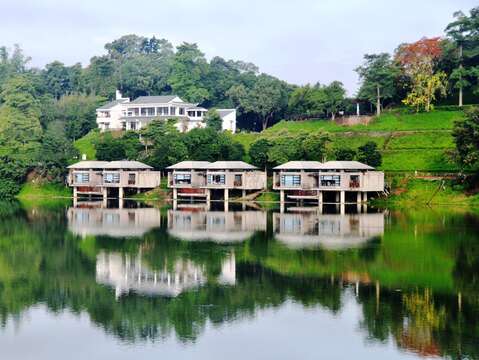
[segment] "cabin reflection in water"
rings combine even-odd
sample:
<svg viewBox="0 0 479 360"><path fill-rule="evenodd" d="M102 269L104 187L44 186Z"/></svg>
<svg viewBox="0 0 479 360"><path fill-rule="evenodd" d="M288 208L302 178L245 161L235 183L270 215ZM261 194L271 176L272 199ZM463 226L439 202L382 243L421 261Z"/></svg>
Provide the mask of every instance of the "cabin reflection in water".
<svg viewBox="0 0 479 360"><path fill-rule="evenodd" d="M313 212L279 213L273 213L273 223L275 238L289 247L294 248L308 248L321 247L326 249L337 250L362 246L369 241L384 234L384 213L378 213L336 214L322 214L319 212L315 211Z"/></svg>
<svg viewBox="0 0 479 360"><path fill-rule="evenodd" d="M179 259L159 270L155 270L142 262L141 253L135 256L131 256L127 254L102 252L97 256L96 269L96 279L97 283L109 286L115 289L115 295L117 298L124 294L132 292L142 295L153 296L174 297L185 291L198 287L206 283L207 279L203 266L197 265L193 261L185 259ZM234 285L236 277L235 257L234 253L230 253L223 261L220 275L218 277L217 282L224 285Z"/></svg>
<svg viewBox="0 0 479 360"><path fill-rule="evenodd" d="M231 211L227 212L215 211L208 211L193 209L186 209L184 210L168 210L168 230L169 234L183 240L198 241L204 240L220 243L231 243L244 241L253 236L256 231L266 231L267 223L267 213L264 211Z"/></svg>
<svg viewBox="0 0 479 360"><path fill-rule="evenodd" d="M143 235L152 229L161 226L161 217L160 210L156 208L103 208L93 203L88 203L91 205L84 205L80 207L73 207L69 208L67 213L68 221L68 228L72 233L83 237L91 235L104 235L114 237L128 237L133 236L138 237Z"/></svg>

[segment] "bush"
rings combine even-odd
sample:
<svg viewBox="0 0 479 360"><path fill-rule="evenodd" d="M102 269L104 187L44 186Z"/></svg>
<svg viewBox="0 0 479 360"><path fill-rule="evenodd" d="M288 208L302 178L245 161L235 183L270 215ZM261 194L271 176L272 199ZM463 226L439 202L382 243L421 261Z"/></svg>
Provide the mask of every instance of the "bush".
<svg viewBox="0 0 479 360"><path fill-rule="evenodd" d="M373 167L379 167L382 162L382 157L381 153L377 150L377 144L371 141L358 148L358 154L357 159L361 162L369 165Z"/></svg>

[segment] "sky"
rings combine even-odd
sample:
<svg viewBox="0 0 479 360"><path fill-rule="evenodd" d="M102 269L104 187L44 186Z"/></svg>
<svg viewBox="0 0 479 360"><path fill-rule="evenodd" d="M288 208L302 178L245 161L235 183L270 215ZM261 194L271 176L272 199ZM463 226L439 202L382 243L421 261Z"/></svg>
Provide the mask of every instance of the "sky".
<svg viewBox="0 0 479 360"><path fill-rule="evenodd" d="M104 44L124 35L131 33L169 39L175 46L184 41L197 43L207 57L220 56L224 58L252 62L262 71L294 84L319 83L325 84L335 80L342 81L352 96L358 88L358 79L354 69L360 64L365 53L393 52L398 44L417 40L424 36L441 36L455 11L461 10L465 12L478 5L474 0L252 0L21 0L0 0L0 44L8 47L19 44L32 59L31 65L41 67L55 59L70 65L79 62L86 66L92 56L105 54Z"/></svg>

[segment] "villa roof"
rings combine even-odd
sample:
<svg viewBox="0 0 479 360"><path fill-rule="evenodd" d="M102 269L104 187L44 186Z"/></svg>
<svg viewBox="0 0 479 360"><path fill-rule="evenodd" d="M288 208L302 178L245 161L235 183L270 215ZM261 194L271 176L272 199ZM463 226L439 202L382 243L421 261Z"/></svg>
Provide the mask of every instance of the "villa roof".
<svg viewBox="0 0 479 360"><path fill-rule="evenodd" d="M223 118L224 117L236 111L236 109L217 109L218 114Z"/></svg>
<svg viewBox="0 0 479 360"><path fill-rule="evenodd" d="M333 169L346 170L374 170L374 167L372 167L366 164L356 161L329 161L327 162L326 162L321 165L321 169L325 169L329 170Z"/></svg>
<svg viewBox="0 0 479 360"><path fill-rule="evenodd" d="M128 99L119 99L107 103L96 109L97 110L108 110L119 104L123 103L128 102Z"/></svg>
<svg viewBox="0 0 479 360"><path fill-rule="evenodd" d="M217 161L212 163L206 167L208 170L225 169L245 169L243 170L249 169L253 170L258 168L252 165L242 161Z"/></svg>
<svg viewBox="0 0 479 360"><path fill-rule="evenodd" d="M206 169L208 165L212 164L211 163L207 161L183 161L176 164L167 167L167 169Z"/></svg>
<svg viewBox="0 0 479 360"><path fill-rule="evenodd" d="M322 163L318 161L290 161L288 162L275 167L274 170L318 170L322 168Z"/></svg>
<svg viewBox="0 0 479 360"><path fill-rule="evenodd" d="M152 167L143 163L136 161L131 161L124 160L120 161L112 161L107 163L104 167L106 169L152 169Z"/></svg>
<svg viewBox="0 0 479 360"><path fill-rule="evenodd" d="M97 169L101 169L105 167L108 163L107 161L81 161L76 163L69 166L67 167L70 169L93 169L93 168Z"/></svg>
<svg viewBox="0 0 479 360"><path fill-rule="evenodd" d="M162 96L141 96L130 102L130 104L153 104L160 103L160 104L164 103L168 103L172 101L177 98L179 97L175 95L164 95Z"/></svg>

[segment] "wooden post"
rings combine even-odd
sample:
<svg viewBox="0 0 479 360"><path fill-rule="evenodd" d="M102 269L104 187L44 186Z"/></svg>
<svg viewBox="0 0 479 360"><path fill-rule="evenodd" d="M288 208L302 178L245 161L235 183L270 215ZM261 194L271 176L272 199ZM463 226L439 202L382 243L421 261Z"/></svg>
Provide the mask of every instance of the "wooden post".
<svg viewBox="0 0 479 360"><path fill-rule="evenodd" d="M366 203L367 203L368 199L368 195L367 192L363 192L363 202Z"/></svg>
<svg viewBox="0 0 479 360"><path fill-rule="evenodd" d="M284 190L280 190L280 202L283 203L284 203L285 199L285 192Z"/></svg>
<svg viewBox="0 0 479 360"><path fill-rule="evenodd" d="M119 187L118 190L118 197L119 199L123 199L124 195L124 189L123 187Z"/></svg>
<svg viewBox="0 0 479 360"><path fill-rule="evenodd" d="M173 200L177 200L178 196L178 190L177 188L173 188Z"/></svg>
<svg viewBox="0 0 479 360"><path fill-rule="evenodd" d="M345 202L345 191L341 191L340 194L340 202L341 204L345 204L346 200Z"/></svg>

